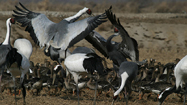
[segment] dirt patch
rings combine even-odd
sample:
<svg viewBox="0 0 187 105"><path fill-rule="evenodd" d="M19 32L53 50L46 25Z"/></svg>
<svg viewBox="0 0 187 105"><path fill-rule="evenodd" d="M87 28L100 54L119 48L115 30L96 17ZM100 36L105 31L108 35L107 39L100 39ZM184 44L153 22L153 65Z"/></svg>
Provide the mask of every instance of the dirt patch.
<svg viewBox="0 0 187 105"><path fill-rule="evenodd" d="M71 92L67 94L63 92L65 90L63 89L62 91L58 92L60 94L56 96L52 95L48 95L47 88L44 88L41 92L39 96L34 96L27 92L26 100L26 104L29 105L44 105L42 104L49 105L60 105L58 104L65 105L74 105L78 104L77 98L76 94L74 97ZM134 92L132 92L131 96L128 102L129 104L130 105L137 105L135 104L142 105L157 105L158 103L156 99L157 95L152 95L147 99L148 94L145 94L142 100L139 100L139 94ZM94 90L90 90L85 89L81 90L83 91L80 97L80 105L90 105L94 103L93 98L94 100ZM113 92L110 93L108 97L105 96L105 92L104 91L101 95L97 96L96 100L96 104L99 105L110 105L112 102L112 98ZM168 98L164 103L164 105L178 105L183 103L180 98L177 97L176 94L171 94ZM4 91L2 95L4 96L4 99L0 101L2 105L11 105L15 104L14 96L13 95L9 95L8 96L7 91ZM124 105L126 102L125 98L124 100L122 93L119 98L115 101L115 105ZM19 105L23 104L22 96L17 95L17 104ZM44 91L45 90L47 91Z"/></svg>

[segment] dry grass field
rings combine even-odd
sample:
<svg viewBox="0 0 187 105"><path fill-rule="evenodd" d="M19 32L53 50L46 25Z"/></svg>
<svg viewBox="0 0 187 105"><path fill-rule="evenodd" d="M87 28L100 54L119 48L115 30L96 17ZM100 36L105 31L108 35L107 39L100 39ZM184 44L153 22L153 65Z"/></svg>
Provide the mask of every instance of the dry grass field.
<svg viewBox="0 0 187 105"><path fill-rule="evenodd" d="M152 13L142 13L142 11L147 12L150 7L146 10L141 8L141 13L135 11L137 10L131 11L135 13L126 13L127 11L123 12L121 11L117 12L117 8L115 3L113 12L116 13L125 29L126 29L130 36L137 40L139 49L139 56L140 60L153 58L162 63L165 64L169 62L173 62L176 58L180 58L184 57L187 53L187 15L182 14L170 13L166 14L158 13L159 8L155 14L156 10L152 10ZM42 104L49 105L72 105L77 104L77 97L63 93L63 91L59 92L60 94L57 96L50 96L46 94L43 90L39 96L33 96L28 93L26 97L26 101L27 105L44 105ZM50 58L45 56L42 49L39 48L32 40L28 33L23 30L25 29L16 24L12 25L12 29L11 42L13 45L14 40L18 38L26 38L30 40L33 46L33 52L30 60L35 63L43 63L44 59L46 58L50 60ZM155 101L156 95L152 95L149 99L144 98L143 100L138 100L138 93L132 92L132 97L129 101L129 105L151 105L149 104L155 105L159 104ZM108 21L101 25L96 29L104 38L108 38L109 36L113 34L113 28L110 22ZM85 92L81 95L80 100L80 104L83 105L93 104L94 90L88 90L84 89ZM5 23L6 19L13 16L7 15L0 15L0 43L4 40L6 33L6 27ZM4 99L0 101L0 105L14 105L14 96L8 95L7 91L3 92ZM97 105L101 105L105 104L107 105L111 104L112 98L112 91L109 98L102 94L97 97ZM164 102L164 105L175 105L182 104L181 100L175 94L169 95L169 99ZM82 40L73 47L69 49L72 50L78 46L85 46L90 48L94 47L85 40ZM42 4L37 4L38 8L35 8L35 10L53 10L51 6L40 2ZM10 1L12 2L11 6L7 3L4 4L10 7L7 9L6 8L0 10L14 10L14 6L17 2ZM57 17L49 16L50 19L55 22L58 22L65 17ZM116 101L115 105L122 105L126 103L124 99ZM98 6L95 6L95 8L91 8L93 13L102 12L101 10L94 9ZM18 105L22 104L22 96L18 96ZM122 38L118 37L113 40L120 42ZM162 3L161 7L165 10L164 6L169 4ZM109 67L112 67L110 60L107 60ZM100 8L104 10L103 11L109 7L106 3L106 7ZM80 8L78 9L84 8L80 5L75 9ZM32 10L34 4L30 4L32 8L27 7ZM185 6L181 7L185 10L187 10ZM38 5L43 5L40 9ZM96 52L101 56L102 56L97 50ZM48 2L45 0L41 2ZM169 12L173 10L167 10Z"/></svg>

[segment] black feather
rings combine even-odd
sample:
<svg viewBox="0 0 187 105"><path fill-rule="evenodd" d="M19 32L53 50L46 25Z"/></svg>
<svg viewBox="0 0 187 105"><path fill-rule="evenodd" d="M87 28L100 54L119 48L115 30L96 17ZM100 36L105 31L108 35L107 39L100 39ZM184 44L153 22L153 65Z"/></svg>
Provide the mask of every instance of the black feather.
<svg viewBox="0 0 187 105"><path fill-rule="evenodd" d="M22 28L23 27L27 26L26 27L25 31L27 31L31 34L30 35L36 44L39 45L39 43L38 38L37 38L33 28L31 24L31 20L39 15L40 15L40 13L36 13L29 10L24 6L20 3L19 3L22 8L20 8L16 6L15 6L17 10L13 10L14 13L16 13L11 15L16 18L15 19L15 20L20 23L21 23Z"/></svg>
<svg viewBox="0 0 187 105"><path fill-rule="evenodd" d="M83 62L83 65L84 69L88 71L89 73L94 74L92 73L96 70L98 73L98 74L102 75L103 73L104 67L103 66L101 56L100 58L97 54L93 53L89 53L85 56L88 56L90 58L86 58Z"/></svg>
<svg viewBox="0 0 187 105"><path fill-rule="evenodd" d="M100 38L95 35L94 34L93 30L89 35L84 38L88 41L88 42L92 44L92 46L93 46L106 57L108 58L107 50L105 46L105 42L106 43L104 38L102 38L104 37Z"/></svg>
<svg viewBox="0 0 187 105"><path fill-rule="evenodd" d="M66 77L66 72L61 65L57 67L59 68L56 69L56 71L53 71L57 74L60 70L62 75L65 79Z"/></svg>
<svg viewBox="0 0 187 105"><path fill-rule="evenodd" d="M88 26L85 30L86 31L81 32L80 34L70 41L69 46L68 44L68 48L73 46L73 45L81 40L81 39L86 37L87 36L89 35L87 33L91 32L93 30L97 27L99 26L97 25L101 25L100 24L107 21L106 18L107 18L105 13L102 14L94 17L90 17L87 21L89 25Z"/></svg>
<svg viewBox="0 0 187 105"><path fill-rule="evenodd" d="M50 56L50 51L46 52L46 47L44 50L44 53L46 56ZM50 49L49 48L49 50L50 50Z"/></svg>
<svg viewBox="0 0 187 105"><path fill-rule="evenodd" d="M8 69L10 67L11 67L12 64L16 62L17 63L17 67L20 69L21 66L22 56L18 53L16 48L12 48L9 52L6 57L6 61Z"/></svg>
<svg viewBox="0 0 187 105"><path fill-rule="evenodd" d="M48 51L47 53L45 50L47 49L44 49L44 54L47 56L50 56L51 59L55 61L59 61L59 59L62 60L64 60L59 58L60 56L58 50L60 50L60 49L52 47L53 46L49 46Z"/></svg>
<svg viewBox="0 0 187 105"><path fill-rule="evenodd" d="M28 12L24 11L18 7L16 5L15 8L21 12L25 13L29 13Z"/></svg>
<svg viewBox="0 0 187 105"><path fill-rule="evenodd" d="M20 15L24 15L24 14L15 10L13 10L13 12Z"/></svg>
<svg viewBox="0 0 187 105"><path fill-rule="evenodd" d="M29 10L19 2L19 3L23 9L28 10L26 11L32 12Z"/></svg>

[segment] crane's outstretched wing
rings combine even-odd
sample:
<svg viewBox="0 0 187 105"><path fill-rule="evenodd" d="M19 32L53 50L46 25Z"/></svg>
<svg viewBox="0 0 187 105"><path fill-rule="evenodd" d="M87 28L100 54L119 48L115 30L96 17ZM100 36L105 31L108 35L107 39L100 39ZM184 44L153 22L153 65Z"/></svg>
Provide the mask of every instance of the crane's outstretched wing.
<svg viewBox="0 0 187 105"><path fill-rule="evenodd" d="M138 61L139 59L139 53L137 41L135 39L130 37L128 33L121 24L118 18L117 20L115 14L113 14L111 10L106 10L106 14L111 23L119 30L120 34L121 38L122 36L122 41L119 46L119 49L122 53L129 52L130 55L129 55L132 61Z"/></svg>
<svg viewBox="0 0 187 105"><path fill-rule="evenodd" d="M60 32L64 30L60 29L59 30L59 32L64 34L63 35L59 34L54 36L53 43L51 45L56 48L60 48L65 50L66 49L72 46L76 43L83 39L93 30L97 27L104 22L108 21L106 19L107 17L105 13L104 13L100 15L99 15L86 18L72 23L67 24L67 28L65 30L68 32ZM60 26L56 28L62 28ZM60 23L59 25L61 25Z"/></svg>
<svg viewBox="0 0 187 105"><path fill-rule="evenodd" d="M105 13L95 16L86 18L79 21L73 22L69 22L67 18L63 19L61 22L57 23L55 23L49 20L45 15L40 13L36 13L31 11L26 8L20 3L20 4L23 9L20 8L16 6L17 12L15 9L13 15L18 22L22 24L22 27L26 26L25 32L26 31L28 31L35 42L36 43L40 45L40 47L42 47L46 45L48 46L50 45L55 48L60 48L61 50L65 50L69 47L73 46L76 43L81 40L99 25L107 21L106 19L107 17ZM49 42L52 40L53 40L53 42ZM77 20L77 17L73 17L76 18Z"/></svg>
<svg viewBox="0 0 187 105"><path fill-rule="evenodd" d="M106 41L107 43L106 39L102 37L99 33L93 30L94 31L90 32L90 34L84 38L88 41L88 42L92 44L92 46L93 46L102 54L106 57L108 57L108 53L106 47Z"/></svg>
<svg viewBox="0 0 187 105"><path fill-rule="evenodd" d="M17 10L13 10L13 12L16 13L12 15L14 16L16 21L22 24L20 25L23 27L27 26L26 27L25 31L27 31L31 34L30 35L36 44L40 45L40 47L46 46L44 45L50 42L49 41L53 38L56 33L51 33L49 34L48 32L49 28L55 25L56 23L53 22L49 20L46 16L46 15L40 13L36 13L29 10L20 3L19 3L22 8L21 8L17 6L15 6Z"/></svg>

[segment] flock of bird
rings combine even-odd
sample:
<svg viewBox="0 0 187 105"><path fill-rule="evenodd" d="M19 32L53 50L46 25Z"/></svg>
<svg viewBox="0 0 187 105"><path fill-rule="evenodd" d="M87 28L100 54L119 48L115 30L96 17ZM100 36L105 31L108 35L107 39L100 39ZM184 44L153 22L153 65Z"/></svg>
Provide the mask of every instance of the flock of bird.
<svg viewBox="0 0 187 105"><path fill-rule="evenodd" d="M37 90L36 94L39 94L43 87L48 87L48 89L55 88L55 93L58 92L57 88L61 89L64 87L68 90L72 90L73 94L77 93L79 105L79 96L82 88L88 87L89 88L95 90L94 103L95 105L97 90L99 94L102 90L114 90L112 105L115 101L121 92L124 93L124 97L126 100L126 104L128 104L128 99L132 91L139 92L140 96L139 99L142 99L145 93L154 93L158 95L157 99L160 105L162 104L166 97L170 94L174 92L178 94L185 94L184 103L185 103L187 88L182 87L183 83L187 87L187 77L186 79L187 71L186 67L187 65L187 56L186 56L180 60L177 58L175 63L169 63L164 65L159 62L155 65L156 61L151 58L149 64L147 60L139 61L139 56L138 43L134 38L130 37L128 33L121 24L119 19L112 13L112 6L102 14L95 16L92 15L92 11L88 8L85 7L73 16L64 19L58 23L55 23L49 20L45 14L37 13L29 10L19 2L20 6L15 6L16 10L13 10L14 13L12 18L7 19L6 23L7 29L6 39L0 45L0 93L6 88L14 88L15 100L16 102L16 90L22 88L23 101L25 105L26 90L30 90L34 94L33 89ZM14 42L14 46L11 46L10 42L11 30L11 25L18 22L29 33L33 40L39 47L44 48L44 54L56 62L52 63L45 59L43 66L39 63L34 65L34 62L30 61L30 57L32 53L32 45L29 40L22 38L23 39L18 39ZM107 21L107 18L114 27L114 34L107 39L94 30L96 28L101 24ZM85 39L90 43L106 58L103 58L97 55L93 49L82 46L83 47L77 47L72 53L67 49L83 39ZM113 61L113 68L108 68L105 59L109 59ZM117 36L121 36L122 40L121 42L116 42L111 40ZM77 20L84 14L87 14L91 16L81 20ZM18 76L21 81L16 81ZM62 67L62 62L66 66ZM131 61L127 61L128 57ZM182 90L186 89L186 91Z"/></svg>

